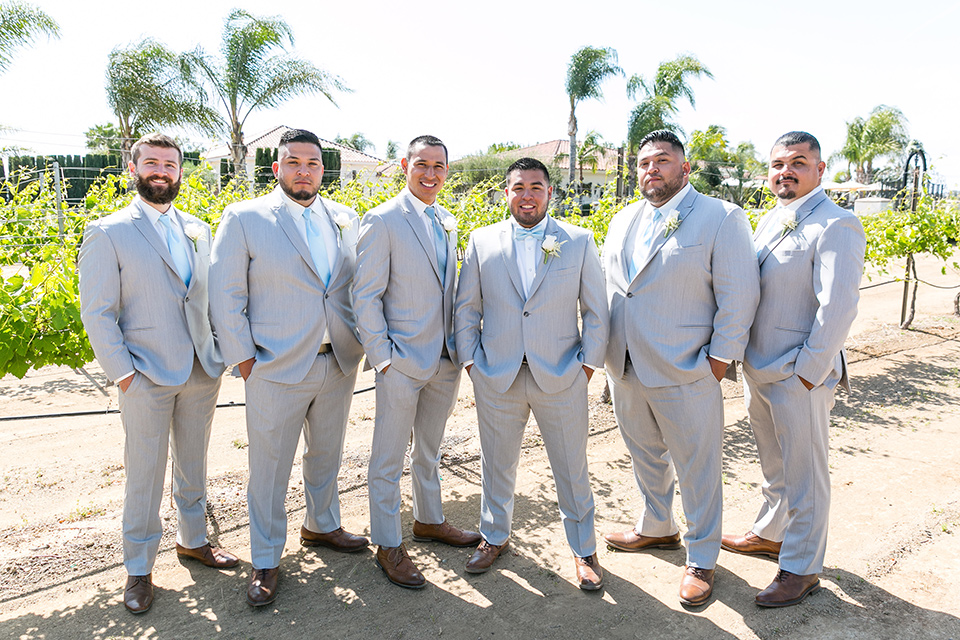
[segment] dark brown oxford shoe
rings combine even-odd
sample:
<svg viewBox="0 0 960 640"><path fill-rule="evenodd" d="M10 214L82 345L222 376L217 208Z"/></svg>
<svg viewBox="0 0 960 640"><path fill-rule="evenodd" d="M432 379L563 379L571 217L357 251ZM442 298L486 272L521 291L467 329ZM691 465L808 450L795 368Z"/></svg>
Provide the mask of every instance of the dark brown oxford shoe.
<svg viewBox="0 0 960 640"><path fill-rule="evenodd" d="M405 547L402 543L399 547L378 547L375 560L391 582L399 586L412 589L419 589L425 586L426 580L408 556Z"/></svg>
<svg viewBox="0 0 960 640"><path fill-rule="evenodd" d="M679 592L680 601L683 605L690 606L700 606L705 604L711 596L713 588L715 569L704 569L696 567L685 566L684 576L683 576Z"/></svg>
<svg viewBox="0 0 960 640"><path fill-rule="evenodd" d="M486 540L482 540L476 550L468 560L465 568L466 572L473 574L480 574L489 570L494 562L499 556L501 552L509 546L509 540L505 541L502 545L495 545L489 544Z"/></svg>
<svg viewBox="0 0 960 640"><path fill-rule="evenodd" d="M254 607L259 607L267 605L271 603L276 599L279 574L279 567L267 569L255 569L251 577L251 581L247 593L247 603Z"/></svg>
<svg viewBox="0 0 960 640"><path fill-rule="evenodd" d="M820 590L821 586L817 574L799 575L780 569L773 582L756 596L755 601L757 605L764 607L783 607L798 604L809 595Z"/></svg>
<svg viewBox="0 0 960 640"><path fill-rule="evenodd" d="M476 545L482 540L482 536L477 532L466 530L462 530L449 524L446 520L440 524L425 524L415 520L413 527L413 540L420 542L428 542L432 541L441 542L456 547L466 547Z"/></svg>
<svg viewBox="0 0 960 640"><path fill-rule="evenodd" d="M679 532L670 536L658 537L645 536L637 533L635 528L622 532L604 534L603 538L607 545L615 549L630 552L637 552L652 549L674 550L682 548Z"/></svg>
<svg viewBox="0 0 960 640"><path fill-rule="evenodd" d="M764 556L773 559L778 559L782 543L765 539L757 535L751 531L739 537L723 535L721 541L721 548L727 551L744 555L753 556Z"/></svg>
<svg viewBox="0 0 960 640"><path fill-rule="evenodd" d="M240 562L239 558L223 549L207 544L201 547L192 549L184 547L177 543L176 550L178 557L183 558L187 558L196 560L209 567L221 569L234 567Z"/></svg>
<svg viewBox="0 0 960 640"><path fill-rule="evenodd" d="M124 605L131 613L140 614L144 613L149 610L152 605L154 599L154 595L152 581L152 573L144 576L128 576L125 587L124 594Z"/></svg>
<svg viewBox="0 0 960 640"><path fill-rule="evenodd" d="M586 557L575 557L575 566L578 585L581 590L589 591L593 591L601 589L603 585L603 570L599 563L596 553Z"/></svg>
<svg viewBox="0 0 960 640"><path fill-rule="evenodd" d="M329 533L316 533L302 526L300 534L300 539L301 545L306 547L317 546L323 546L344 553L352 553L366 548L369 544L368 538L347 532L341 527Z"/></svg>

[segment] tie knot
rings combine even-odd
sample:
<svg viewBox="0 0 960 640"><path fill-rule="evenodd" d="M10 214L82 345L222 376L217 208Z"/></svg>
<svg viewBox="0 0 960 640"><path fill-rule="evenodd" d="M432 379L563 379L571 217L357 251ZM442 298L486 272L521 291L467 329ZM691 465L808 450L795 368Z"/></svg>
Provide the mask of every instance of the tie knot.
<svg viewBox="0 0 960 640"><path fill-rule="evenodd" d="M311 209L308 207L306 207L303 212L303 214L302 214L305 219L309 220L311 216Z"/></svg>
<svg viewBox="0 0 960 640"><path fill-rule="evenodd" d="M430 205L432 206L427 206L425 209L425 214L430 217L434 217L435 215L435 210L434 206Z"/></svg>
<svg viewBox="0 0 960 640"><path fill-rule="evenodd" d="M654 221L658 221L662 216L662 211L658 208L654 208L653 210L653 214L652 218Z"/></svg>

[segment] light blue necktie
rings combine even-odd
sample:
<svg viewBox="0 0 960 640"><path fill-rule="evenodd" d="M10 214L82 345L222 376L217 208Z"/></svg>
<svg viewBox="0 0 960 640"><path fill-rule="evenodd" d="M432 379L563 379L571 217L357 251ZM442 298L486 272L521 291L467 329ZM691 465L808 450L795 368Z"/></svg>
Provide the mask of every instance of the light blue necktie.
<svg viewBox="0 0 960 640"><path fill-rule="evenodd" d="M432 219L436 243L436 250L441 283L445 285L445 277L447 262L447 248L446 235L436 214L436 210L432 205L425 208L425 213Z"/></svg>
<svg viewBox="0 0 960 640"><path fill-rule="evenodd" d="M539 239L543 239L545 227L527 229L519 226L516 226L514 230L514 239L518 241L528 238Z"/></svg>
<svg viewBox="0 0 960 640"><path fill-rule="evenodd" d="M631 259L629 277L631 281L635 277L639 267L637 257L641 256L645 259L649 254L658 227L657 223L661 217L661 210L654 208L652 217L647 225L643 227L636 237L633 255Z"/></svg>
<svg viewBox="0 0 960 640"><path fill-rule="evenodd" d="M189 287L192 275L192 269L189 257L184 244L175 232L168 214L164 213L160 215L159 220L165 231L166 241L168 249L173 259L177 271L184 283Z"/></svg>
<svg viewBox="0 0 960 640"><path fill-rule="evenodd" d="M306 225L306 233L309 249L314 263L318 273L325 287L329 285L330 270L325 241L321 233L312 219L311 208L306 208L302 214Z"/></svg>

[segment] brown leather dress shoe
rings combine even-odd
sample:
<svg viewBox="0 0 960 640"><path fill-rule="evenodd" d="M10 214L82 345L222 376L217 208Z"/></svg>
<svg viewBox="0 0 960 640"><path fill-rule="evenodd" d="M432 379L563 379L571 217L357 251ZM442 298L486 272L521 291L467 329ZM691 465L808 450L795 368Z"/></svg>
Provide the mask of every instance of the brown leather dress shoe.
<svg viewBox="0 0 960 640"><path fill-rule="evenodd" d="M352 553L366 548L369 544L368 538L347 532L341 527L329 533L316 533L302 526L300 534L300 539L301 545L306 547L317 546L323 546L344 553Z"/></svg>
<svg viewBox="0 0 960 640"><path fill-rule="evenodd" d="M653 549L673 550L682 548L679 532L670 536L658 537L645 536L637 533L635 528L622 532L604 534L603 538L608 546L622 551L635 552Z"/></svg>
<svg viewBox="0 0 960 640"><path fill-rule="evenodd" d="M603 570L599 563L596 553L583 558L579 557L575 557L575 565L578 585L581 590L589 591L593 591L601 589L603 584Z"/></svg>
<svg viewBox="0 0 960 640"><path fill-rule="evenodd" d="M432 541L441 542L456 547L466 547L476 545L482 540L482 536L477 532L459 529L449 524L446 520L440 524L429 524L421 523L415 520L413 527L413 540L420 542L427 542Z"/></svg>
<svg viewBox="0 0 960 640"><path fill-rule="evenodd" d="M509 540L505 541L502 545L495 545L489 544L486 540L482 540L476 550L467 562L465 568L466 572L473 574L480 574L488 571L501 552L509 546Z"/></svg>
<svg viewBox="0 0 960 640"><path fill-rule="evenodd" d="M152 579L152 573L144 576L128 576L125 587L124 594L124 604L127 610L135 614L140 614L146 612L152 605L154 598Z"/></svg>
<svg viewBox="0 0 960 640"><path fill-rule="evenodd" d="M398 547L378 547L375 560L391 582L399 586L412 589L419 589L425 586L426 580L410 559L404 545L402 544Z"/></svg>
<svg viewBox="0 0 960 640"><path fill-rule="evenodd" d="M247 594L247 601L251 606L256 607L264 606L271 603L276 599L279 574L279 567L268 569L255 569L253 572Z"/></svg>
<svg viewBox="0 0 960 640"><path fill-rule="evenodd" d="M763 607L783 607L798 604L809 595L820 590L821 586L817 574L797 575L781 569L771 584L757 595L755 599L756 604Z"/></svg>
<svg viewBox="0 0 960 640"><path fill-rule="evenodd" d="M689 566L685 566L685 571L681 583L679 594L681 604L688 606L700 606L706 603L711 597L714 579L715 569L705 569Z"/></svg>
<svg viewBox="0 0 960 640"><path fill-rule="evenodd" d="M176 550L178 557L198 560L203 564L209 567L221 569L234 567L240 562L239 558L223 549L207 544L199 548L192 549L184 547L177 543Z"/></svg>
<svg viewBox="0 0 960 640"><path fill-rule="evenodd" d="M764 556L775 560L778 559L782 543L765 539L757 535L751 531L740 537L722 535L721 548L727 551L744 555L755 556Z"/></svg>

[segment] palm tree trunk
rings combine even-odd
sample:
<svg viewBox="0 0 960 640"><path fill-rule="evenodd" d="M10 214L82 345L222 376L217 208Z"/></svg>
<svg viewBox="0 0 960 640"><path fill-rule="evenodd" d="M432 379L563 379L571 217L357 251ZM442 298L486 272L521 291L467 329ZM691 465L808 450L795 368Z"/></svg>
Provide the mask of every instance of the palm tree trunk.
<svg viewBox="0 0 960 640"><path fill-rule="evenodd" d="M568 125L568 134L570 138L569 161L568 186L568 192L572 193L573 186L576 181L576 175L575 170L576 166L577 138L577 120L575 114L575 108L571 100L571 108L570 117Z"/></svg>
<svg viewBox="0 0 960 640"><path fill-rule="evenodd" d="M243 135L242 131L235 128L231 136L231 144L230 148L233 171L234 178L246 179L246 160L247 148L243 141Z"/></svg>

